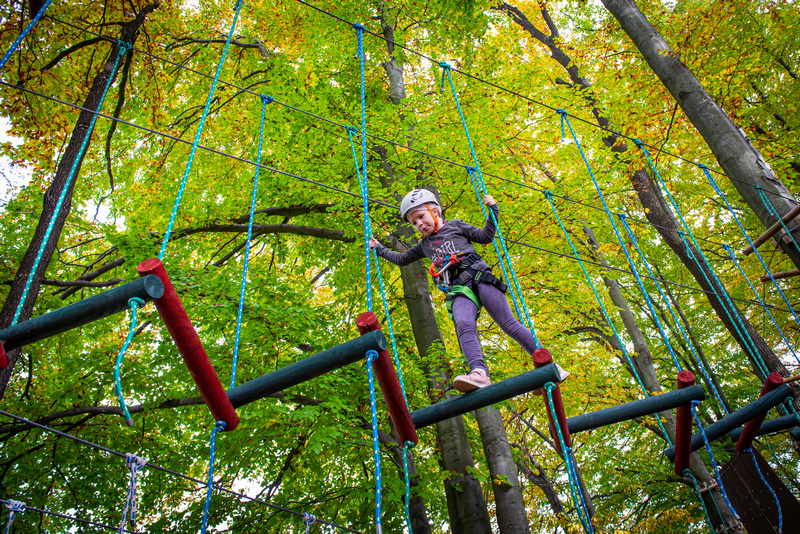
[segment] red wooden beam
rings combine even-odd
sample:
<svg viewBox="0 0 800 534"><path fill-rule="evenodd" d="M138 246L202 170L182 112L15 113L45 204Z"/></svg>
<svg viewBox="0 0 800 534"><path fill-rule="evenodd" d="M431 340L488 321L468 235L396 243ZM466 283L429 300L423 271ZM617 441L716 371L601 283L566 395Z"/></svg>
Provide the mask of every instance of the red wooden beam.
<svg viewBox="0 0 800 534"><path fill-rule="evenodd" d="M552 393L553 406L556 413L556 417L562 433L566 446L571 448L572 444L559 386L557 383ZM554 363L550 352L547 349L541 348L534 351L533 356L534 368L538 368ZM549 422L550 433L555 443L556 450L560 453L562 453L555 425L549 404L547 393L543 391Z"/></svg>
<svg viewBox="0 0 800 534"><path fill-rule="evenodd" d="M164 284L164 295L155 300L156 307L186 364L202 396L215 419L226 422L225 431L234 430L240 421L235 411L183 306L174 288L162 263L158 258L151 258L137 265L137 271L141 277L154 273Z"/></svg>
<svg viewBox="0 0 800 534"><path fill-rule="evenodd" d="M8 365L8 359L5 350L4 350L2 341L0 341L0 370L5 369Z"/></svg>
<svg viewBox="0 0 800 534"><path fill-rule="evenodd" d="M411 418L406 400L401 387L388 350L384 350L379 353L379 357L373 361L373 368L377 377L390 416L400 438L401 444L411 440L415 446L418 442L416 430ZM377 316L371 312L366 312L359 315L356 320L356 324L361 335L377 330L381 330Z"/></svg>
<svg viewBox="0 0 800 534"><path fill-rule="evenodd" d="M747 422L736 444L736 451L741 453L750 448L753 440L756 436L766 416L766 412ZM784 377L778 373L770 373L762 387L760 397L768 393L784 383Z"/></svg>
<svg viewBox="0 0 800 534"><path fill-rule="evenodd" d="M683 471L689 467L691 450L692 424L691 405L687 404L676 409L677 414L676 421L675 453L674 472L679 476L683 476ZM695 376L691 371L683 370L678 373L677 380L677 389L681 389L694 385L695 380Z"/></svg>

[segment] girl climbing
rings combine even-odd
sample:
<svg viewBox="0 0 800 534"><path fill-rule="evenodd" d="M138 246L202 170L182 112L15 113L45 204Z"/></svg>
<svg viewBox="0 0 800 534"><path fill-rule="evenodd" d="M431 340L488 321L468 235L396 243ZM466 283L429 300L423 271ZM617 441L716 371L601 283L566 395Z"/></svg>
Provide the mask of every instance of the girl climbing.
<svg viewBox="0 0 800 534"><path fill-rule="evenodd" d="M448 221L444 219L440 204L432 192L425 189L415 189L406 195L401 203L400 214L404 221L409 222L423 236L416 245L402 253L392 251L372 238L369 243L379 256L398 266L404 266L426 257L432 261L430 272L447 292L446 302L450 315L454 322L459 343L470 369L469 374L457 376L452 387L461 392L468 392L491 384L488 369L485 363L478 338L476 322L480 308L484 307L500 328L530 354L538 348L530 331L515 319L504 294L508 287L501 280L493 275L490 268L476 252L471 243L486 244L493 242L496 230L493 218L489 217L484 228L479 229L458 219ZM496 219L499 214L499 208L492 196L486 195L483 203L493 211ZM568 374L559 368L562 381Z"/></svg>

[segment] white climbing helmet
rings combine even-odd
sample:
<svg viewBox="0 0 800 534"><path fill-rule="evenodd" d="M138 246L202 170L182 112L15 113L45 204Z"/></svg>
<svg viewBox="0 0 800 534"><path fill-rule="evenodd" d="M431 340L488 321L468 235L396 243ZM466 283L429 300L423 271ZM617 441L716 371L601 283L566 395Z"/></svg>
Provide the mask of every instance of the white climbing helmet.
<svg viewBox="0 0 800 534"><path fill-rule="evenodd" d="M407 221L407 214L411 211L426 204L430 203L435 205L441 209L441 206L433 193L426 189L414 189L405 196L401 203L400 212L402 219Z"/></svg>

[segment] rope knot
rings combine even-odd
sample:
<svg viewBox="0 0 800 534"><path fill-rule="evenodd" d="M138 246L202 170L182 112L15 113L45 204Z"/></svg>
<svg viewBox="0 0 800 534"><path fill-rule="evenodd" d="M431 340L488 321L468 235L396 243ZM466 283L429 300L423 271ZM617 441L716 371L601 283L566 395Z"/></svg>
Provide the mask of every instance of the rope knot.
<svg viewBox="0 0 800 534"><path fill-rule="evenodd" d="M763 189L762 186L755 184L754 183L753 188L757 190L761 190Z"/></svg>
<svg viewBox="0 0 800 534"><path fill-rule="evenodd" d="M26 506L23 502L9 499L6 503L5 506L9 511L14 512L23 512Z"/></svg>
<svg viewBox="0 0 800 534"><path fill-rule="evenodd" d="M357 31L361 32L365 31L365 27L362 25L358 23L354 23L353 25L352 23L352 28L356 29Z"/></svg>
<svg viewBox="0 0 800 534"><path fill-rule="evenodd" d="M632 138L632 141L637 148L642 149L643 149L644 145L644 143L640 140L636 138Z"/></svg>
<svg viewBox="0 0 800 534"><path fill-rule="evenodd" d="M146 304L143 299L142 299L138 297L133 297L128 300L128 303L129 307L134 308L143 306Z"/></svg>
<svg viewBox="0 0 800 534"><path fill-rule="evenodd" d="M272 96L260 94L260 98L263 104L269 104L273 102L275 100Z"/></svg>
<svg viewBox="0 0 800 534"><path fill-rule="evenodd" d="M119 48L119 55L123 55L130 51L133 47L134 46L130 43L123 41L119 40L117 41Z"/></svg>
<svg viewBox="0 0 800 534"><path fill-rule="evenodd" d="M617 215L619 219L624 221L628 217L626 214L622 213L618 213L615 215Z"/></svg>
<svg viewBox="0 0 800 534"><path fill-rule="evenodd" d="M477 173L477 168L470 166L466 166L465 169L470 175Z"/></svg>
<svg viewBox="0 0 800 534"><path fill-rule="evenodd" d="M348 125L346 125L345 128L348 134L354 135L358 135L358 130L356 127Z"/></svg>
<svg viewBox="0 0 800 534"><path fill-rule="evenodd" d="M452 69L451 68L451 66L446 62L442 61L437 64L443 69L448 70Z"/></svg>
<svg viewBox="0 0 800 534"><path fill-rule="evenodd" d="M700 402L696 400L692 400L691 403L691 407L694 408L698 407L700 404Z"/></svg>
<svg viewBox="0 0 800 534"><path fill-rule="evenodd" d="M557 110L556 108L556 113L557 113L561 115L565 115L564 116L568 115L567 111L563 110L565 109L558 108Z"/></svg>
<svg viewBox="0 0 800 534"><path fill-rule="evenodd" d="M544 190L543 193L546 198L552 200L553 196L552 192L549 190Z"/></svg>
<svg viewBox="0 0 800 534"><path fill-rule="evenodd" d="M226 422L221 420L217 421L216 421L214 430L217 431L221 430L224 431L226 427Z"/></svg>
<svg viewBox="0 0 800 534"><path fill-rule="evenodd" d="M304 512L302 516L303 518L303 522L305 526L305 533L309 533L310 526L317 521L317 519L314 515L310 514Z"/></svg>
<svg viewBox="0 0 800 534"><path fill-rule="evenodd" d="M371 362L377 359L379 356L377 352L373 350L369 350L366 354L368 363L369 362Z"/></svg>
<svg viewBox="0 0 800 534"><path fill-rule="evenodd" d="M708 169L708 167L704 164L700 163L696 166L702 170L707 171Z"/></svg>

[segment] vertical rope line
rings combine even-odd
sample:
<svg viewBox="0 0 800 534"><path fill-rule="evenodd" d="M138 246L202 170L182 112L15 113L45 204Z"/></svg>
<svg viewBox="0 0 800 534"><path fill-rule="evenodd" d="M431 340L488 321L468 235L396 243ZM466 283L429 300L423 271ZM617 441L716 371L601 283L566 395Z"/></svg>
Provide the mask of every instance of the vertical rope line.
<svg viewBox="0 0 800 534"><path fill-rule="evenodd" d="M695 408L700 405L699 401L692 401L690 408L693 416L703 438L704 444L709 456L713 469L714 476L716 480L721 493L723 496L726 503L731 511L735 516L737 520L740 518L732 505L724 488L711 446L705 433L702 423L696 413Z"/></svg>
<svg viewBox="0 0 800 534"><path fill-rule="evenodd" d="M375 508L376 528L377 534L382 534L381 507L382 494L381 487L381 474L379 449L376 399L372 363L378 357L378 353L371 349L367 354L366 362L370 399L372 435L373 441L373 454L375 466L375 492L376 504Z"/></svg>
<svg viewBox="0 0 800 534"><path fill-rule="evenodd" d="M475 174L475 168L467 166L467 172L470 177L478 203L481 208L484 219L488 219L491 213L492 219L495 223L497 229L497 222L491 209L487 211L481 199ZM517 298L518 292L521 296L521 291L516 283L510 285L512 301L514 305L518 320L521 322L524 316L522 311L519 306ZM500 265L503 275L506 280L511 280L507 273L503 256L497 245L497 241L493 239L492 243ZM534 332L534 340L537 341Z"/></svg>
<svg viewBox="0 0 800 534"><path fill-rule="evenodd" d="M16 516L16 514L25 510L25 504L19 501L9 499L4 506L9 510L9 516L7 522L5 526L5 534L9 534L11 532L11 528Z"/></svg>
<svg viewBox="0 0 800 534"><path fill-rule="evenodd" d="M99 113L93 113L84 138L69 172L56 205L52 213L44 236L29 274L10 326L15 325L18 321L25 303L36 272L38 268L54 227L74 178L79 164L82 160L92 134ZM99 112L115 77L120 59L131 49L133 45L117 40L117 53L114 64L98 104L97 111Z"/></svg>
<svg viewBox="0 0 800 534"><path fill-rule="evenodd" d="M711 287L713 292L720 300L725 314L731 322L738 335L744 339L746 349L757 363L766 369L757 347L736 308L731 300L726 288L709 262L686 221L677 203L665 183L653 162L648 151L640 140L634 139L634 143L644 154L655 176L659 186L665 191L674 211L678 216L684 229L689 236L702 261L698 261L689 244L686 240L684 232L678 232L688 255L700 266L700 270L706 283ZM711 282L705 271L707 267L715 283Z"/></svg>
<svg viewBox="0 0 800 534"><path fill-rule="evenodd" d="M217 432L225 429L226 423L220 420L216 422L215 426L211 433L210 440L210 453L206 499L204 507L200 533L205 534L206 532L208 521L208 516L213 488L213 479L215 452L215 440Z"/></svg>
<svg viewBox="0 0 800 534"><path fill-rule="evenodd" d="M777 321L771 313L765 303L761 298L758 292L742 269L729 244L725 243L723 246L739 271L748 284L752 292L758 300L764 310L770 318L778 331L787 347L794 356L796 360L800 361L793 347L784 334Z"/></svg>
<svg viewBox="0 0 800 534"><path fill-rule="evenodd" d="M310 530L310 526L317 521L316 516L304 512L302 516L305 529L305 534L309 534Z"/></svg>
<svg viewBox="0 0 800 534"><path fill-rule="evenodd" d="M693 485L694 490L701 504L704 514L706 522L712 534L717 533L711 521L709 513L704 501L697 481L693 474L687 469L683 470L683 475L691 478Z"/></svg>
<svg viewBox="0 0 800 534"><path fill-rule="evenodd" d="M594 533L593 527L577 477L577 472L574 466L574 457L571 447L567 447L562 433L560 424L557 423L558 420L553 401L552 393L556 386L553 382L549 382L544 386L546 391L548 399L548 408L556 424L553 425L556 429L561 450L565 452L563 457L567 471L570 489L577 514L585 532L590 533Z"/></svg>
<svg viewBox="0 0 800 534"><path fill-rule="evenodd" d="M188 178L210 108L216 88L232 37L235 28L237 23L240 11L243 4L243 0L237 0L232 24L226 40L220 60L218 64L200 121L185 169L173 207L158 257L158 259L163 260L169 240L179 209Z"/></svg>
<svg viewBox="0 0 800 534"><path fill-rule="evenodd" d="M230 388L235 387L235 382L240 342L241 330L248 272L251 241L253 228L258 187L259 170L262 152L266 105L273 101L272 96L260 95L261 104L261 118L255 170L253 187L251 197L250 214L244 254L244 260L235 334L235 339L233 355Z"/></svg>
<svg viewBox="0 0 800 534"><path fill-rule="evenodd" d="M675 314L669 300L666 296L656 278L639 246L634 233L626 221L626 216L623 214L617 214L623 225L648 272L653 280L664 303L672 318L695 358L696 362L714 393L723 410L727 416L728 412L722 399L721 395L714 385L692 343ZM677 371L681 371L680 366Z"/></svg>
<svg viewBox="0 0 800 534"><path fill-rule="evenodd" d="M411 441L405 441L403 449L403 463L405 487L405 515L408 534L413 534L412 524L410 514L410 500L411 498L410 481L408 459L408 452L415 444Z"/></svg>
<svg viewBox="0 0 800 534"><path fill-rule="evenodd" d="M134 525L136 517L136 500L138 489L138 471L145 466L147 461L130 453L126 453L125 460L125 464L131 471L128 491L126 498L121 523L117 534L123 534L125 532L125 522L130 508L130 523Z"/></svg>
<svg viewBox="0 0 800 534"><path fill-rule="evenodd" d="M365 57L363 43L363 35L365 28L358 23L351 26L356 30L357 42L357 55L360 66L360 93L361 115L361 140L362 154L361 169L359 173L359 164L353 143L354 128L346 127L353 151L361 193L364 218L365 264L367 311L372 313L372 292L371 283L369 239L371 234L371 224L369 217L367 174L366 129L366 108L365 85Z"/></svg>
<svg viewBox="0 0 800 534"><path fill-rule="evenodd" d="M467 125L465 117L460 104L450 72L451 66L442 61L439 65L443 68L442 81L442 88L444 84L444 75L448 79L466 136L474 164L474 173L477 177L483 193L488 194L483 180L478 159L474 147ZM500 227L493 211L490 208L488 215L495 225L497 237L501 244L512 280L519 295L520 302L523 309L528 328L531 332L537 346L541 346L536 335L524 298L521 292L514 268L504 241ZM486 210L484 209L479 194L478 201L486 217ZM502 265L503 258L498 251L498 257ZM469 167L467 169L473 179L475 179Z"/></svg>
<svg viewBox="0 0 800 534"><path fill-rule="evenodd" d="M631 370L636 381L646 397L651 396L645 387L619 333L616 328L583 262L563 223L553 202L553 194L549 191L544 191L543 193L549 204L563 233L573 252L574 256L578 262L585 277L590 286L595 297L602 311L604 318L608 322ZM655 417L668 444L672 446L671 441L661 421L661 417Z"/></svg>
<svg viewBox="0 0 800 534"><path fill-rule="evenodd" d="M52 2L52 0L46 0L45 4L40 8L38 12L31 21L14 41L9 49L0 61L0 71L1 73L10 58L24 39L43 16L45 12ZM23 7L21 12L21 16L24 17L26 2L23 1Z"/></svg>
<svg viewBox="0 0 800 534"><path fill-rule="evenodd" d="M777 507L778 513L779 522L778 529L778 534L782 534L783 526L783 518L782 509L778 498L776 494L770 485L766 480L763 475L759 465L758 464L756 455L752 448L748 448L746 452L750 453L759 476L764 485L768 488L774 500Z"/></svg>
<svg viewBox="0 0 800 534"><path fill-rule="evenodd" d="M773 284L778 291L787 307L792 314L796 322L800 325L800 319L796 314L794 309L788 299L783 292L777 282L767 264L764 260L737 216L733 208L729 202L726 196L712 177L707 167L702 164L698 166L704 173L714 189L718 193L725 203L730 213L748 242L753 248L754 252L765 270L765 272L770 278Z"/></svg>
<svg viewBox="0 0 800 534"><path fill-rule="evenodd" d="M127 408L122 391L120 372L124 356L134 336L137 323L137 307L144 306L145 302L136 296L127 301L131 311L129 330L125 340L117 355L114 370L115 390L120 407L122 411L125 422L128 427L133 427L133 422L131 416Z"/></svg>

